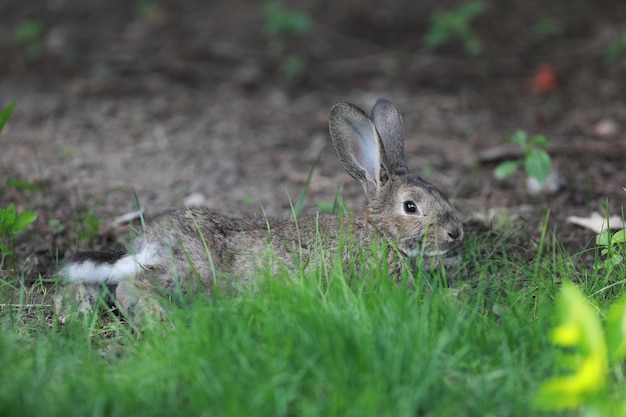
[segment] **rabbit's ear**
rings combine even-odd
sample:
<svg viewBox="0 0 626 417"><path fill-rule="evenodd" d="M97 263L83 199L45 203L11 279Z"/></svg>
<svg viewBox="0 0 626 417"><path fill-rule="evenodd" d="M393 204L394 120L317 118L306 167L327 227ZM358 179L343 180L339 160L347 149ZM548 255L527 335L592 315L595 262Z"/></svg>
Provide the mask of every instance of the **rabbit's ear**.
<svg viewBox="0 0 626 417"><path fill-rule="evenodd" d="M381 184L381 169L386 169L381 165L385 159L384 152L378 133L373 123L365 112L350 103L337 103L331 108L329 124L330 134L339 159L346 171L354 178L361 183L369 200L375 200Z"/></svg>
<svg viewBox="0 0 626 417"><path fill-rule="evenodd" d="M398 108L391 100L385 98L381 98L377 100L372 109L371 116L373 122L380 136L383 145L386 158L385 165L391 172L396 174L408 171L405 157L404 144L404 133L402 117Z"/></svg>

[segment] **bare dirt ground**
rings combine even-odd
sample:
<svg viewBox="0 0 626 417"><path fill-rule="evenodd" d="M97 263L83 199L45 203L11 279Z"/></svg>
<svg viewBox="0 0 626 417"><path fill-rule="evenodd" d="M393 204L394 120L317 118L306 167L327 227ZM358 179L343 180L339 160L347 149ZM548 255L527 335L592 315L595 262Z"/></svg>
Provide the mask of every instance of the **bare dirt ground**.
<svg viewBox="0 0 626 417"><path fill-rule="evenodd" d="M273 38L266 30L261 2L246 0L177 2L172 0L89 2L58 0L54 1L4 2L0 5L0 108L15 100L18 106L0 138L0 183L8 177L38 185L38 192L0 186L0 205L15 202L19 210L35 210L39 219L17 241L16 253L27 279L50 276L66 255L84 247L98 248L126 239L128 224L112 225L115 218L135 210L135 191L148 218L172 206L203 205L236 215L289 216L289 195L295 202L320 151L321 157L307 195L306 212L315 212L319 203L333 201L337 186L342 186L345 203L356 211L365 203L361 188L339 166L327 132L328 110L336 101L349 101L368 109L380 95L394 99L404 114L409 164L451 196L466 219L470 231L488 227L494 217L519 222L528 233L528 246L539 234L543 215L550 209L550 227L573 254L592 244L595 234L566 222L567 215L587 216L593 211L622 215L626 182L626 57L607 60L607 45L626 34L626 2L618 1L493 2L472 25L483 44L483 53L468 57L459 41L431 51L422 45L431 15L460 2L392 0L388 2L299 0L288 2L288 9L304 11L314 22L308 33ZM521 173L499 182L492 171L497 162L515 155L513 147L501 148L503 137L519 129L549 137L548 150L563 182L559 190L548 195L529 196ZM29 18L42 24L37 57L27 57L27 45L14 41L14 31ZM280 69L289 55L297 55L304 66L291 78ZM539 36L534 28L543 18L556 22L556 32ZM556 77L542 85L536 74L548 65ZM103 221L96 233L89 233L89 218Z"/></svg>

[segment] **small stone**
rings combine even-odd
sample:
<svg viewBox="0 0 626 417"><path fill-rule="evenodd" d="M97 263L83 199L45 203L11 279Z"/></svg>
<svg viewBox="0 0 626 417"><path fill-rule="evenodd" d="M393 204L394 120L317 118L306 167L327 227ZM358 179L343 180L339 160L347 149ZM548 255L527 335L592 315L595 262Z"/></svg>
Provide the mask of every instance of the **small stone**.
<svg viewBox="0 0 626 417"><path fill-rule="evenodd" d="M594 127L594 131L597 136L604 137L608 137L616 135L618 133L619 127L616 121L610 118L606 118L597 122Z"/></svg>
<svg viewBox="0 0 626 417"><path fill-rule="evenodd" d="M187 196L184 201L184 205L187 207L206 207L207 203L207 199L206 198L202 193L196 192Z"/></svg>
<svg viewBox="0 0 626 417"><path fill-rule="evenodd" d="M251 87L259 85L262 79L262 70L258 63L254 62L245 62L237 68L234 72L233 76L233 80L237 83L245 87Z"/></svg>
<svg viewBox="0 0 626 417"><path fill-rule="evenodd" d="M48 51L53 54L60 55L68 46L68 34L66 29L60 26L55 26L50 29L47 33L44 39L44 43Z"/></svg>
<svg viewBox="0 0 626 417"><path fill-rule="evenodd" d="M494 306L492 307L492 311L496 317L503 317L507 312L508 314L508 307L505 306L501 304L494 304Z"/></svg>
<svg viewBox="0 0 626 417"><path fill-rule="evenodd" d="M565 184L565 179L556 171L552 171L543 183L540 183L535 177L528 176L526 180L526 185L528 193L532 195L547 194L551 194L555 193L561 189Z"/></svg>

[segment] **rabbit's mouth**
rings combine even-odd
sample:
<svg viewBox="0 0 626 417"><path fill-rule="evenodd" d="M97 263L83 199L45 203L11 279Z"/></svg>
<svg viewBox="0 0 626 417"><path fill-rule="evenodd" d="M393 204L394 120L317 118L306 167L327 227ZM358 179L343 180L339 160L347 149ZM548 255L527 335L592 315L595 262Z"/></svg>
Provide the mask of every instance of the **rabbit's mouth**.
<svg viewBox="0 0 626 417"><path fill-rule="evenodd" d="M462 261L460 246L436 251L422 251L423 261L422 267L427 270L436 270L442 267L449 271L451 271L459 265Z"/></svg>
<svg viewBox="0 0 626 417"><path fill-rule="evenodd" d="M439 256L444 257L455 256L452 254L451 256L451 252L455 252L453 249L449 248L449 249L434 251L426 251L422 254L426 257L437 257Z"/></svg>
<svg viewBox="0 0 626 417"><path fill-rule="evenodd" d="M459 247L455 247L453 248L449 248L441 250L429 251L424 251L419 248L412 249L407 252L403 252L406 257L413 258L419 256L431 258L429 257L440 257L444 258L455 257L459 255Z"/></svg>
<svg viewBox="0 0 626 417"><path fill-rule="evenodd" d="M397 247L401 254L412 259L417 257L426 258L440 258L444 259L449 258L454 258L460 256L462 246L460 241L456 241L441 245L420 244L423 240L411 238L405 238L398 242Z"/></svg>

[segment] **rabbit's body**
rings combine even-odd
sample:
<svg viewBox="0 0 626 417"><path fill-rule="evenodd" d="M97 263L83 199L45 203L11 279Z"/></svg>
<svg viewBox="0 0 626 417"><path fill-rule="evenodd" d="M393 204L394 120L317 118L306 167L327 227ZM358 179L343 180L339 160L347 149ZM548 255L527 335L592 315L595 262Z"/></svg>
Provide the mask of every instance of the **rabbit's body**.
<svg viewBox="0 0 626 417"><path fill-rule="evenodd" d="M176 288L185 293L200 284L205 292L210 292L216 283L226 288L249 284L259 276L259 271L268 267L298 269L340 259L348 263L358 250L382 243L391 247L387 259L372 259L373 262L387 262L391 276L397 278L404 263L422 256L426 268L438 266L442 258L445 266L454 266L461 258L455 253L463 238L463 230L455 209L438 189L407 169L404 154L404 137L400 113L392 102L381 98L374 106L371 119L357 107L347 103L336 104L331 111L330 131L337 154L347 172L362 184L369 201L365 210L358 216L313 216L287 220L267 218L231 218L207 209L174 210L154 219L128 252L118 251L107 254L90 252L79 253L69 259L61 273L84 310L90 307L103 283L115 291L116 301L126 315L136 315L136 310L155 311L149 292Z"/></svg>
<svg viewBox="0 0 626 417"><path fill-rule="evenodd" d="M306 265L310 256L325 242L324 249L330 254L335 252L332 243L337 241L341 218L335 216L303 217L297 221L268 218L230 218L208 209L174 210L156 217L148 226L145 234L137 238L133 247L129 251L119 252L105 261L95 261L89 252L79 253L70 259L62 272L67 281L74 283L104 283L115 286L131 276L150 271L154 273L163 271L165 279L158 283L165 288L186 284L177 278L195 275L209 289L219 275L238 277L242 281L250 280L259 270L274 264L292 269L301 265ZM351 228L363 231L357 234L367 239L367 225L358 220L359 227ZM293 235L298 235L300 239L294 240Z"/></svg>

